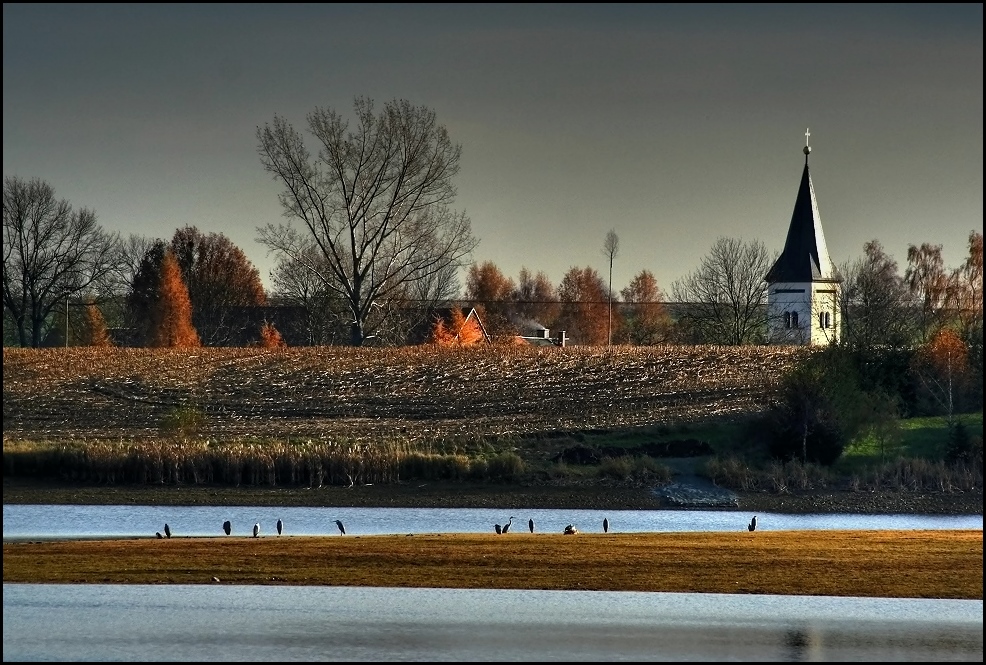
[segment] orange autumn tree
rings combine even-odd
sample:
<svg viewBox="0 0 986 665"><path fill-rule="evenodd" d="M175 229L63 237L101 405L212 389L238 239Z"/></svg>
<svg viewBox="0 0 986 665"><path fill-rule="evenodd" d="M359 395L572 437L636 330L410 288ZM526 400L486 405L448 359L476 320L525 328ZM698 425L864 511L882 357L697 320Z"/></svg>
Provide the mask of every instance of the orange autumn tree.
<svg viewBox="0 0 986 665"><path fill-rule="evenodd" d="M260 330L260 337L259 346L266 349L281 348L286 348L287 344L283 339L280 333L272 323L264 322Z"/></svg>
<svg viewBox="0 0 986 665"><path fill-rule="evenodd" d="M100 310L95 303L90 301L86 304L83 336L84 344L88 346L99 347L112 347L114 344L110 335L103 316Z"/></svg>
<svg viewBox="0 0 986 665"><path fill-rule="evenodd" d="M473 346L484 340L485 336L476 319L472 317L466 317L460 308L453 308L447 322L443 316L437 315L427 342L444 347L466 347Z"/></svg>
<svg viewBox="0 0 986 665"><path fill-rule="evenodd" d="M168 249L162 258L160 277L156 297L151 307L150 316L150 334L148 346L155 347L182 348L195 348L201 346L200 338L192 323L192 309L187 287L183 281L180 268L172 251Z"/></svg>
<svg viewBox="0 0 986 665"><path fill-rule="evenodd" d="M925 395L929 396L945 413L950 423L954 414L957 400L961 399L970 376L970 367L968 361L968 348L956 332L948 328L942 328L927 342L918 349L911 366Z"/></svg>

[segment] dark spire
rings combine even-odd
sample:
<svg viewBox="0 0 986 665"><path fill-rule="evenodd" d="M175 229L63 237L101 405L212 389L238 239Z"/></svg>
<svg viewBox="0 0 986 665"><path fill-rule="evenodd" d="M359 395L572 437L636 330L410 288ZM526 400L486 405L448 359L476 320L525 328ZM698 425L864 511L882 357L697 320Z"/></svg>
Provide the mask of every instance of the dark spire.
<svg viewBox="0 0 986 665"><path fill-rule="evenodd" d="M803 150L805 157L805 164L786 240L783 251L766 276L767 283L786 282L800 282L823 281L836 279L836 275L827 251L808 166L808 159L811 149L807 142L810 133L806 131L806 144Z"/></svg>

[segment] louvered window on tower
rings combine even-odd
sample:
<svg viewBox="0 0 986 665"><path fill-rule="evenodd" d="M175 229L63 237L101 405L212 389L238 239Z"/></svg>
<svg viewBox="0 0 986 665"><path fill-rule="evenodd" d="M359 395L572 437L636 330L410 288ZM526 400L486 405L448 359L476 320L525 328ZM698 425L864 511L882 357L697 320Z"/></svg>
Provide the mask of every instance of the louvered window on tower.
<svg viewBox="0 0 986 665"><path fill-rule="evenodd" d="M796 312L792 312L791 315L791 328L798 328L799 326L798 317L798 313Z"/></svg>

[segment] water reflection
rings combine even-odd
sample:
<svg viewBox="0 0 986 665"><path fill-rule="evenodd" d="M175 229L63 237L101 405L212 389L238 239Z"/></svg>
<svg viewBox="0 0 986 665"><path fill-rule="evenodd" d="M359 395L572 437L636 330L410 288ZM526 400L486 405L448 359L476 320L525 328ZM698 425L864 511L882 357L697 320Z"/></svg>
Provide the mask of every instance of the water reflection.
<svg viewBox="0 0 986 665"><path fill-rule="evenodd" d="M3 584L4 660L166 660L511 661L641 661L964 660L983 661L982 601L615 592L240 586L42 585Z"/></svg>
<svg viewBox="0 0 986 665"><path fill-rule="evenodd" d="M224 535L224 522L230 521L230 532L235 536L251 536L253 526L259 523L261 537L277 537L276 521L282 520L284 535L341 535L335 520L344 522L347 535L422 533L494 533L494 525L506 523L511 515L523 526L518 532L527 533L527 520L534 520L538 532L561 533L569 523L584 533L603 532L605 520L610 532L746 531L751 516L742 512L718 510L626 510L622 511L525 509L345 508L283 507L24 505L3 505L3 539L152 536L168 523L176 537ZM935 516L920 515L772 514L758 514L757 530L872 529L983 529L983 515Z"/></svg>

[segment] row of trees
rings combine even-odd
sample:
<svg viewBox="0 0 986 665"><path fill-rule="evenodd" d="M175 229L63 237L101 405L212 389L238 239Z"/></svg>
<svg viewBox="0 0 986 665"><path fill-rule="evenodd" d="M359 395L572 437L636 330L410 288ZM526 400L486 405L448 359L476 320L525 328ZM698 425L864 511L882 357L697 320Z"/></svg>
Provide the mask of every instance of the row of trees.
<svg viewBox="0 0 986 665"><path fill-rule="evenodd" d="M566 332L572 344L652 344L659 343L768 344L765 306L767 286L763 279L774 259L761 242L719 238L696 270L672 284L668 298L650 271L642 270L618 294L612 288L612 267L620 245L615 231L608 232L603 249L609 268L608 282L591 266L571 268L555 286L544 273L523 269L515 282L490 262L468 261L477 244L467 215L452 209L461 152L431 110L397 99L377 112L371 99L356 98L353 125L332 109L316 109L307 116L307 133L316 148L309 151L305 136L282 117L256 130L261 165L283 187L280 198L287 221L258 228L258 240L274 253L273 296L265 293L259 274L243 253L221 234L203 234L194 227L179 228L169 242L104 232L90 209L76 211L43 181L4 177L4 340L35 347L50 341L52 328L69 334L69 304L97 303L122 343L145 346L154 340L151 312L160 296L164 255L174 255L190 299L193 325L203 345L240 345L257 339L260 325L273 316L294 344L407 344L433 308L457 304L476 306L494 339L509 337L534 324ZM903 276L875 239L864 247L864 257L841 268L845 278L842 303L845 341L853 345L905 345L919 343L944 326L955 327L964 341L974 343L982 334L982 233L971 233L967 262L951 271L943 265L940 245L911 246ZM465 268L467 277L463 294L458 277Z"/></svg>

